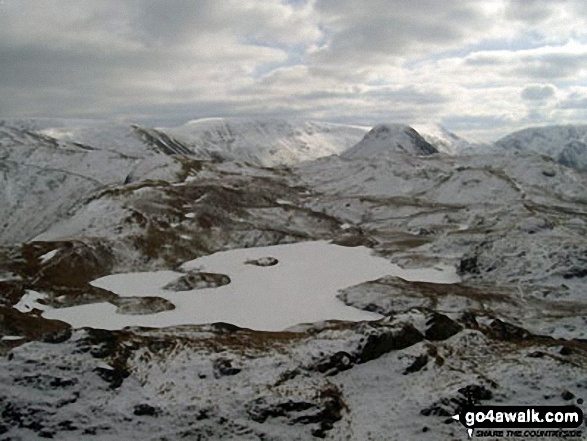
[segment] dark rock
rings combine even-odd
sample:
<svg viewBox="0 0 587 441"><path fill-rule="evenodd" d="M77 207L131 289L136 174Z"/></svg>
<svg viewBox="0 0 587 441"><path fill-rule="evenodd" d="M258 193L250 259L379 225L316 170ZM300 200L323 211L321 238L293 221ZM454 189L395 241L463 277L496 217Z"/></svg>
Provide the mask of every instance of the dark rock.
<svg viewBox="0 0 587 441"><path fill-rule="evenodd" d="M267 403L262 397L253 402L248 411L248 413L253 421L263 424L267 419L271 418L284 417L293 412L299 412L318 407L314 404L309 402L289 400L283 403L279 403L271 405ZM300 422L297 417L295 422Z"/></svg>
<svg viewBox="0 0 587 441"><path fill-rule="evenodd" d="M210 418L208 414L208 410L204 409L201 409L196 416L196 420L199 421L206 420Z"/></svg>
<svg viewBox="0 0 587 441"><path fill-rule="evenodd" d="M162 289L173 291L188 291L198 289L203 289L219 287L229 284L231 280L228 275L214 273L210 273L195 271L191 271L178 279L165 285Z"/></svg>
<svg viewBox="0 0 587 441"><path fill-rule="evenodd" d="M437 416L446 417L451 416L454 414L450 411L449 411L438 405L433 405L429 407L421 410L420 413L424 416Z"/></svg>
<svg viewBox="0 0 587 441"><path fill-rule="evenodd" d="M470 328L477 329L479 326L478 322L477 322L475 314L469 311L465 311L462 315L459 320L465 327Z"/></svg>
<svg viewBox="0 0 587 441"><path fill-rule="evenodd" d="M236 375L241 372L241 368L234 368L231 361L226 359L219 359L214 364L215 375L217 379L222 376L231 376Z"/></svg>
<svg viewBox="0 0 587 441"><path fill-rule="evenodd" d="M70 339L73 331L69 328L53 332L47 333L42 335L41 340L46 343L51 343L55 344L62 343Z"/></svg>
<svg viewBox="0 0 587 441"><path fill-rule="evenodd" d="M276 258L270 257L263 257L258 259L248 260L244 263L247 264L263 267L273 266L278 264L278 260Z"/></svg>
<svg viewBox="0 0 587 441"><path fill-rule="evenodd" d="M575 350L568 346L562 346L562 347L559 352L561 355L566 356L572 355L575 351Z"/></svg>
<svg viewBox="0 0 587 441"><path fill-rule="evenodd" d="M354 364L354 357L344 351L340 351L331 356L327 360L323 361L316 366L316 368L320 373L324 373L329 376L335 375L340 372L350 369Z"/></svg>
<svg viewBox="0 0 587 441"><path fill-rule="evenodd" d="M172 340L163 338L157 338L149 341L147 344L148 349L152 352L155 353L165 352L170 350L176 345Z"/></svg>
<svg viewBox="0 0 587 441"><path fill-rule="evenodd" d="M232 334L242 329L242 328L232 324L223 322L217 322L212 324L211 325L211 326L214 330L215 331L222 334Z"/></svg>
<svg viewBox="0 0 587 441"><path fill-rule="evenodd" d="M134 412L133 410L134 415L141 416L155 416L158 414L158 410L154 407L147 404L139 404L134 407Z"/></svg>
<svg viewBox="0 0 587 441"><path fill-rule="evenodd" d="M476 256L472 257L464 258L460 261L459 270L458 270L459 274L480 274L480 270L478 266L478 260Z"/></svg>
<svg viewBox="0 0 587 441"><path fill-rule="evenodd" d="M543 358L549 354L544 353L546 352L540 351L534 351L526 355L530 358Z"/></svg>
<svg viewBox="0 0 587 441"><path fill-rule="evenodd" d="M19 281L0 281L0 305L2 306L11 307L17 303L25 294L25 288L23 282Z"/></svg>
<svg viewBox="0 0 587 441"><path fill-rule="evenodd" d="M51 380L50 385L51 387L58 388L64 388L73 386L77 384L78 380L74 378L70 379L64 379L57 377L56 377Z"/></svg>
<svg viewBox="0 0 587 441"><path fill-rule="evenodd" d="M362 363L376 359L387 353L392 351L406 348L423 340L424 336L416 329L412 325L408 324L399 329L395 328L384 329L377 334L373 334L368 336L364 346L358 356L359 362Z"/></svg>
<svg viewBox="0 0 587 441"><path fill-rule="evenodd" d="M405 375L420 371L422 369L426 366L429 360L429 357L425 354L418 356L412 364L407 368L406 369L403 374Z"/></svg>
<svg viewBox="0 0 587 441"><path fill-rule="evenodd" d="M321 409L318 413L299 418L293 423L310 424L318 423L319 427L311 431L312 435L319 438L325 438L328 431L334 427L334 423L342 419L342 411L346 406L342 397L341 391L335 387L330 387L320 392L319 397L322 402Z"/></svg>
<svg viewBox="0 0 587 441"><path fill-rule="evenodd" d="M270 418L288 418L288 425L310 425L315 424L319 426L314 428L310 431L314 437L325 438L327 432L333 428L335 422L339 421L342 417L342 411L346 406L343 400L341 391L336 386L329 386L318 393L313 402L307 401L296 401L290 400L273 404L267 403L266 398L258 398L248 405L248 414L252 420L262 424Z"/></svg>
<svg viewBox="0 0 587 441"><path fill-rule="evenodd" d="M139 315L154 314L175 309L175 305L171 302L163 298L146 296L147 297L120 297L110 303L112 303L117 306L116 313L126 315Z"/></svg>
<svg viewBox="0 0 587 441"><path fill-rule="evenodd" d="M564 273L563 276L564 279L581 278L587 277L587 268L572 268L572 269Z"/></svg>
<svg viewBox="0 0 587 441"><path fill-rule="evenodd" d="M471 404L475 404L483 400L490 400L493 396L492 392L483 386L477 385L469 385L465 387L458 390L458 392L464 396Z"/></svg>
<svg viewBox="0 0 587 441"><path fill-rule="evenodd" d="M510 341L515 340L523 340L527 339L533 335L530 332L522 328L502 321L498 319L494 319L490 325L490 329L492 334L496 337L502 340Z"/></svg>
<svg viewBox="0 0 587 441"><path fill-rule="evenodd" d="M458 390L459 395L450 398L446 397L439 400L434 403L420 412L423 416L428 416L451 417L459 412L466 406L477 405L480 401L492 399L493 395L491 391L480 385L469 385ZM455 422L450 418L444 422L448 423Z"/></svg>
<svg viewBox="0 0 587 441"><path fill-rule="evenodd" d="M77 426L74 425L72 421L68 420L66 420L59 423L58 426L60 430L69 431L74 431L78 429Z"/></svg>
<svg viewBox="0 0 587 441"><path fill-rule="evenodd" d="M561 396L563 400L568 401L572 400L575 396L573 393L567 390L566 390L562 392Z"/></svg>
<svg viewBox="0 0 587 441"><path fill-rule="evenodd" d="M427 327L425 331L425 339L433 341L442 341L451 337L461 331L463 327L445 315L437 313L434 313L430 319L426 323Z"/></svg>
<svg viewBox="0 0 587 441"><path fill-rule="evenodd" d="M130 374L127 370L117 369L116 368L110 369L98 367L93 370L102 378L102 379L110 384L110 388L115 389L121 386L123 382Z"/></svg>
<svg viewBox="0 0 587 441"><path fill-rule="evenodd" d="M0 306L0 334L7 335L20 335L32 340L42 339L46 336L56 332L63 331L70 328L69 324L56 320L51 320L33 315L23 313L12 307L8 307Z"/></svg>
<svg viewBox="0 0 587 441"><path fill-rule="evenodd" d="M331 242L339 246L352 247L356 247L360 246L373 247L376 242L372 239L365 235L361 233L359 234L344 234L341 236L336 238Z"/></svg>
<svg viewBox="0 0 587 441"><path fill-rule="evenodd" d="M115 357L117 351L119 339L121 334L115 331L104 330L100 329L88 328L86 330L87 336L78 342L78 346L82 352L89 352L93 357L98 358Z"/></svg>

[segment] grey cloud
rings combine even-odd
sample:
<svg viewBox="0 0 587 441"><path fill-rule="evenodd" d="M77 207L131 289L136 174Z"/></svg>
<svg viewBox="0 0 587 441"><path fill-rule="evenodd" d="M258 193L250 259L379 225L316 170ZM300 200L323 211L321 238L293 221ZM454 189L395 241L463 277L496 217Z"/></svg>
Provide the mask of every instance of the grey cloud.
<svg viewBox="0 0 587 441"><path fill-rule="evenodd" d="M558 107L562 109L570 110L575 109L587 109L587 95L574 92L569 95L569 96L560 102Z"/></svg>
<svg viewBox="0 0 587 441"><path fill-rule="evenodd" d="M475 1L465 2L442 2L427 0L414 0L409 2L376 0L367 3L348 0L317 0L316 7L322 14L329 33L328 46L322 51L318 53L313 61L317 64L348 65L358 66L364 63L390 61L395 57L442 47L448 44L456 43L475 32L481 32L484 27L483 15L479 9L475 7Z"/></svg>
<svg viewBox="0 0 587 441"><path fill-rule="evenodd" d="M547 19L551 14L557 3L559 4L568 3L564 0L557 0L557 2L553 2L548 0L510 0L506 7L506 16L512 19L523 21L530 24L537 24Z"/></svg>
<svg viewBox="0 0 587 441"><path fill-rule="evenodd" d="M570 54L563 53L559 54L550 54L539 57L523 59L519 66L514 69L513 73L518 75L541 80L557 80L571 78L575 76L585 69L587 62L587 54Z"/></svg>
<svg viewBox="0 0 587 441"><path fill-rule="evenodd" d="M499 56L494 56L486 54L475 54L468 56L464 60L467 65L472 66L480 67L487 66L498 65L503 63L503 60L498 57Z"/></svg>
<svg viewBox="0 0 587 441"><path fill-rule="evenodd" d="M450 128L455 131L463 131L479 129L486 130L497 129L510 126L514 122L510 117L503 115L454 115L443 119L443 125Z"/></svg>
<svg viewBox="0 0 587 441"><path fill-rule="evenodd" d="M385 87L374 89L364 94L367 97L386 101L392 104L395 103L410 103L418 105L436 105L446 103L450 101L450 98L433 90L419 90L411 85L406 87L396 88L391 88Z"/></svg>
<svg viewBox="0 0 587 441"><path fill-rule="evenodd" d="M582 28L578 23L587 13L584 1L507 0L506 18L485 8L487 0L442 1L434 0L367 0L361 3L354 0L177 0L170 2L155 0L45 0L5 0L0 3L0 116L79 116L114 117L131 114L145 120L177 120L208 116L274 115L323 118L349 122L409 121L445 116L457 128L491 130L515 123L499 115L512 114L501 108L498 115L473 117L447 114L462 97L456 96L453 78L447 78L446 65L460 65L452 60L437 70L429 67L446 58L462 58L462 66L478 82L486 81L488 98L493 85L519 87L525 83L555 83L564 91L558 80L580 83L587 55L559 54L510 57L489 50L467 57L473 42L488 42L484 47L496 47L487 38L496 38L495 19L514 36L534 25L533 32L563 7L579 18L568 25L577 36ZM521 98L535 101L550 93L548 89L525 88ZM569 97L559 105L568 109L583 108L585 97ZM481 100L467 111L485 114ZM463 84L456 88L466 94L468 83L455 73Z"/></svg>
<svg viewBox="0 0 587 441"><path fill-rule="evenodd" d="M587 53L566 53L561 49L560 53L553 52L541 54L525 53L522 51L514 56L514 53L506 54L499 52L493 54L489 51L470 54L464 58L464 65L472 67L483 67L499 69L504 77L515 78L527 78L535 80L552 81L567 79L572 79L586 69L587 63Z"/></svg>
<svg viewBox="0 0 587 441"><path fill-rule="evenodd" d="M541 101L547 99L551 97L555 94L555 88L550 85L538 86L540 85L532 85L524 88L521 92L521 96L524 100L533 101Z"/></svg>

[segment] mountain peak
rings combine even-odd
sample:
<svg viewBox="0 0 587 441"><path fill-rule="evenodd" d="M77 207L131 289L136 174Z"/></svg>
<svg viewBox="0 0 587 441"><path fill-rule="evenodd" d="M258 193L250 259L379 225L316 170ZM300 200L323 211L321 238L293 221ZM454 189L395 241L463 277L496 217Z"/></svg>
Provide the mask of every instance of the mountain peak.
<svg viewBox="0 0 587 441"><path fill-rule="evenodd" d="M399 153L407 153L415 155L430 155L438 152L438 150L423 138L418 132L408 125L396 123L389 124L378 124L370 131L365 136L360 142L350 149L344 152L341 156L346 158L369 157Z"/></svg>

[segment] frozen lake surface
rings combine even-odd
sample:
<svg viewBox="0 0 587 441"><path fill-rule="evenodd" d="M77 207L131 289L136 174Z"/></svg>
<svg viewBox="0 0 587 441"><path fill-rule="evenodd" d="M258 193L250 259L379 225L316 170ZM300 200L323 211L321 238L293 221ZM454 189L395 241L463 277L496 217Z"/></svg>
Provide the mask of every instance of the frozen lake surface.
<svg viewBox="0 0 587 441"><path fill-rule="evenodd" d="M344 305L336 296L341 289L387 275L394 275L407 280L443 283L453 283L459 281L454 268L444 267L405 270L383 258L372 255L372 250L365 247L344 247L322 241L264 247L230 250L195 259L184 264L182 270L197 270L228 275L232 283L219 287L179 292L164 290L165 285L180 278L184 273L169 271L121 274L103 277L92 282L94 286L109 290L123 297L155 296L169 300L176 306L174 310L145 315L124 315L116 313L117 307L107 302L45 311L43 317L68 322L74 327L90 327L106 329L121 329L127 326L162 327L175 325L226 322L242 327L259 330L278 331L298 324L330 320L362 321L380 319L379 315ZM249 260L272 256L279 261L277 265L262 267L244 263Z"/></svg>

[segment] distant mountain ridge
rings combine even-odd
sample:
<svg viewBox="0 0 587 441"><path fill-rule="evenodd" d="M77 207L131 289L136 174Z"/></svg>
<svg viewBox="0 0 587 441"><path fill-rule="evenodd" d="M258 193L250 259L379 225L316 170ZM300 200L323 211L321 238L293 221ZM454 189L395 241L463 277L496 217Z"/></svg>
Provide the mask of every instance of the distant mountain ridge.
<svg viewBox="0 0 587 441"><path fill-rule="evenodd" d="M552 157L559 163L568 167L575 168L583 171L587 171L587 125L554 125L556 126L534 127L521 130L508 135L494 143L494 148L498 151L512 152L521 151L529 151Z"/></svg>
<svg viewBox="0 0 587 441"><path fill-rule="evenodd" d="M191 121L180 127L160 129L165 133L188 147L196 156L215 157L227 160L244 160L258 165L271 166L282 164L291 164L334 154L340 154L357 143L370 128L366 127L323 122L277 119L221 118L209 118Z"/></svg>
<svg viewBox="0 0 587 441"><path fill-rule="evenodd" d="M488 146L482 144L470 142L450 131L440 124L428 123L417 123L412 125L412 126L425 140L436 148L439 152L453 156L463 154L471 154L480 150Z"/></svg>

